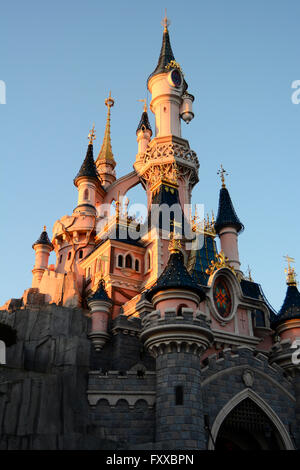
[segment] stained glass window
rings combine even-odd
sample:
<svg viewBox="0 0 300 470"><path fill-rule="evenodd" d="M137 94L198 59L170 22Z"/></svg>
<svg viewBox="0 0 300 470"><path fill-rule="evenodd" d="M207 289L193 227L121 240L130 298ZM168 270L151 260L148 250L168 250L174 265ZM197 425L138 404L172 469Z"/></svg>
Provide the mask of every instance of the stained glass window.
<svg viewBox="0 0 300 470"><path fill-rule="evenodd" d="M223 318L227 318L230 314L232 309L232 302L230 292L225 281L222 277L218 277L215 282L213 290L213 295L215 306L219 315L223 317Z"/></svg>

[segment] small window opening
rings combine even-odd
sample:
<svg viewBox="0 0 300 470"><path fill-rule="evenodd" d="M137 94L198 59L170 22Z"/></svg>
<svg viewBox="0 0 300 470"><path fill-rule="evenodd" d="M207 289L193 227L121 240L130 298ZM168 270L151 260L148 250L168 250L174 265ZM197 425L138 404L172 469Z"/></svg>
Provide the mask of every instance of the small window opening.
<svg viewBox="0 0 300 470"><path fill-rule="evenodd" d="M68 254L68 258L66 259L70 260L71 258L71 250Z"/></svg>
<svg viewBox="0 0 300 470"><path fill-rule="evenodd" d="M132 268L132 259L130 254L128 254L127 256L126 254L125 263L125 267L128 268Z"/></svg>
<svg viewBox="0 0 300 470"><path fill-rule="evenodd" d="M123 267L123 256L122 255L118 255L118 267Z"/></svg>
<svg viewBox="0 0 300 470"><path fill-rule="evenodd" d="M59 264L61 264L62 260L62 255L60 255L59 260Z"/></svg>
<svg viewBox="0 0 300 470"><path fill-rule="evenodd" d="M82 259L83 257L83 250L81 250L83 249L79 250L79 259Z"/></svg>
<svg viewBox="0 0 300 470"><path fill-rule="evenodd" d="M135 269L138 273L139 269L139 261L137 258L135 261Z"/></svg>
<svg viewBox="0 0 300 470"><path fill-rule="evenodd" d="M175 402L176 406L179 405L183 405L183 386L180 385L175 387Z"/></svg>
<svg viewBox="0 0 300 470"><path fill-rule="evenodd" d="M84 197L83 195L84 200L88 200L89 198L89 193L88 189L85 189L84 192Z"/></svg>

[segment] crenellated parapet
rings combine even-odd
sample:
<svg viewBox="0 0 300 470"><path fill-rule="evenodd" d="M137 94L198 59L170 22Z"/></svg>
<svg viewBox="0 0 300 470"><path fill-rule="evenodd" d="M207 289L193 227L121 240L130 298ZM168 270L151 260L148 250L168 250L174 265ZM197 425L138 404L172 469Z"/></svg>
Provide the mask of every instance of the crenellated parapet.
<svg viewBox="0 0 300 470"><path fill-rule="evenodd" d="M142 331L140 337L143 342L146 349L155 357L168 352L188 352L200 356L209 346L213 340L213 334L210 327L210 321L205 314L199 311L194 314L193 310L189 308L183 308L180 315L176 315L176 309L169 309L162 313L158 310L146 315L142 322Z"/></svg>

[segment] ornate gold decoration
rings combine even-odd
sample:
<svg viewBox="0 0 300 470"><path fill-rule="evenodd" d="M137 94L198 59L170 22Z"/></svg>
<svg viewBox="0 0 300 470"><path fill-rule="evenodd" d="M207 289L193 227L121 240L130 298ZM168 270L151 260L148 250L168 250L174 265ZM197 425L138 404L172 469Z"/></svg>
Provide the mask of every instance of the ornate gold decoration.
<svg viewBox="0 0 300 470"><path fill-rule="evenodd" d="M179 253L181 250L181 242L179 238L174 237L174 233L172 231L170 235L170 240L168 248L170 253Z"/></svg>
<svg viewBox="0 0 300 470"><path fill-rule="evenodd" d="M229 261L227 257L225 255L222 249L216 256L217 256L217 261L212 260L211 263L211 264L206 270L206 274L211 275L216 271L222 268L229 268L235 275L235 271L234 268L227 262Z"/></svg>
<svg viewBox="0 0 300 470"><path fill-rule="evenodd" d="M215 237L216 233L214 227L215 220L213 210L212 212L211 221L208 213L206 219L204 216L204 220L201 222L200 218L197 213L197 211L195 208L195 214L191 219L192 232L198 232L202 233Z"/></svg>
<svg viewBox="0 0 300 470"><path fill-rule="evenodd" d="M146 99L140 99L137 101L145 103L144 104L144 106L143 111L146 112L147 112L147 104Z"/></svg>
<svg viewBox="0 0 300 470"><path fill-rule="evenodd" d="M46 229L46 225L43 226L43 230L45 233Z"/></svg>
<svg viewBox="0 0 300 470"><path fill-rule="evenodd" d="M296 275L295 270L292 266L291 268L291 263L295 263L295 259L290 257L287 254L284 258L288 264L288 268L284 270L287 275L286 277L287 283L287 285L292 286L297 286L297 282L296 279L297 273Z"/></svg>
<svg viewBox="0 0 300 470"><path fill-rule="evenodd" d="M165 68L169 70L170 69L177 69L181 71L182 73L182 70L180 64L174 60L171 60L166 66Z"/></svg>
<svg viewBox="0 0 300 470"><path fill-rule="evenodd" d="M217 174L221 176L220 177L222 182L222 187L224 188L226 187L225 183L225 179L224 175L228 176L228 174L221 164L220 170L218 170Z"/></svg>
<svg viewBox="0 0 300 470"><path fill-rule="evenodd" d="M91 145L92 145L94 140L96 139L95 124L93 123L92 129L90 131L88 135L89 143Z"/></svg>

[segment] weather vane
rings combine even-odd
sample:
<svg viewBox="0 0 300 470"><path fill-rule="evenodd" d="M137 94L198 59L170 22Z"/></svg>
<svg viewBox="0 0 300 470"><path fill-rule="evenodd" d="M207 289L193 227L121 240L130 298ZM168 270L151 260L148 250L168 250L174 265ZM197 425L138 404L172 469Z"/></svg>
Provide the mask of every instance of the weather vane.
<svg viewBox="0 0 300 470"><path fill-rule="evenodd" d="M283 257L286 261L288 264L288 269L285 268L285 272L287 275L287 283L288 285L297 286L296 275L295 270L292 266L291 268L291 263L295 263L295 259L290 257L287 255Z"/></svg>
<svg viewBox="0 0 300 470"><path fill-rule="evenodd" d="M147 112L147 106L146 99L140 99L137 101L142 102L144 103L144 112Z"/></svg>
<svg viewBox="0 0 300 470"><path fill-rule="evenodd" d="M88 135L89 143L91 146L93 143L93 142L96 138L95 128L95 124L93 123L92 129L90 131Z"/></svg>
<svg viewBox="0 0 300 470"><path fill-rule="evenodd" d="M220 175L222 183L222 187L224 188L226 187L225 184L225 179L224 175L228 176L228 174L221 164L220 170L218 170L217 174Z"/></svg>
<svg viewBox="0 0 300 470"><path fill-rule="evenodd" d="M167 32L168 30L168 25L169 27L171 23L170 21L167 17L167 9L165 9L165 16L162 21L162 25L164 28L164 32Z"/></svg>

